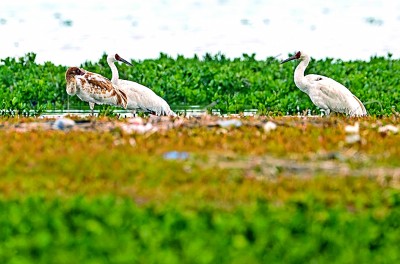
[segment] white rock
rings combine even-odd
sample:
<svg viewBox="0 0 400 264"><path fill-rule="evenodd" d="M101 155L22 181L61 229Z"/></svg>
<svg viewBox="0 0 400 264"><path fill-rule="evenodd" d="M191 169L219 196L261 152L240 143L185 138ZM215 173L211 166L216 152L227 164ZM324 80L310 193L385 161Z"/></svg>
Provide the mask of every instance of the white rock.
<svg viewBox="0 0 400 264"><path fill-rule="evenodd" d="M348 133L359 133L359 123L357 122L352 126L353 125L349 125L345 126L345 132Z"/></svg>
<svg viewBox="0 0 400 264"><path fill-rule="evenodd" d="M63 117L62 117L60 118L59 118L53 123L52 128L55 129L61 130L70 129L75 126L75 121L71 119Z"/></svg>
<svg viewBox="0 0 400 264"><path fill-rule="evenodd" d="M361 142L361 138L359 134L349 134L351 135L347 135L345 139L346 143L351 144L358 143L356 142Z"/></svg>
<svg viewBox="0 0 400 264"><path fill-rule="evenodd" d="M264 127L264 131L269 132L276 129L277 127L276 123L272 122L273 121L268 121L268 122L264 124L263 129Z"/></svg>
<svg viewBox="0 0 400 264"><path fill-rule="evenodd" d="M229 119L227 120L218 120L217 123L220 127L239 127L243 124L242 123L240 120L236 119Z"/></svg>
<svg viewBox="0 0 400 264"><path fill-rule="evenodd" d="M123 131L129 134L136 133L143 134L152 130L156 130L155 129L151 123L147 123L146 125L140 124L123 124L120 126Z"/></svg>
<svg viewBox="0 0 400 264"><path fill-rule="evenodd" d="M396 133L398 133L399 132L399 128L393 125L386 125L378 128L378 132L383 133L391 132Z"/></svg>
<svg viewBox="0 0 400 264"><path fill-rule="evenodd" d="M142 118L140 117L132 117L134 118L130 118L126 121L128 121L128 123L132 124L143 125L143 123L144 123Z"/></svg>

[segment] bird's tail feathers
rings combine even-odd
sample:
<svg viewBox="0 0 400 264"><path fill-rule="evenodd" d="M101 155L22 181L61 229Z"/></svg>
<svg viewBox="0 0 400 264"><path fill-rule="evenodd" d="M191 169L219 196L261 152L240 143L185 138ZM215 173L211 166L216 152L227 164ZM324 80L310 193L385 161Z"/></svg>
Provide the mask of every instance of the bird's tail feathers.
<svg viewBox="0 0 400 264"><path fill-rule="evenodd" d="M173 111L171 109L169 115L173 117L177 117L178 115Z"/></svg>
<svg viewBox="0 0 400 264"><path fill-rule="evenodd" d="M128 101L127 96L125 92L117 88L115 90L117 100L117 104L121 106L125 109L127 109Z"/></svg>
<svg viewBox="0 0 400 264"><path fill-rule="evenodd" d="M177 114L168 107L167 108L161 107L154 107L152 108L144 108L145 111L151 114L159 116L168 116L177 117Z"/></svg>
<svg viewBox="0 0 400 264"><path fill-rule="evenodd" d="M353 111L353 115L360 116L366 116L367 114L366 108L365 107L361 101L355 96L353 94L354 99L357 101L358 105L358 107Z"/></svg>

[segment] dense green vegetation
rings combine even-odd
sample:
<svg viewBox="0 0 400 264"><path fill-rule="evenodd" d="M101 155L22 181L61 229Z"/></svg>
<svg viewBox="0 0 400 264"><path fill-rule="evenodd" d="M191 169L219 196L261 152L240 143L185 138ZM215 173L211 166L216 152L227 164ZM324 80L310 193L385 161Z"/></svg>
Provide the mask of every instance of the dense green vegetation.
<svg viewBox="0 0 400 264"><path fill-rule="evenodd" d="M345 125L355 122L344 117L320 118L242 118L243 126L227 128L200 126L194 121L189 125L148 134L128 134L119 129L103 132L96 130L104 122L127 122L104 118L96 119L90 131L58 131L35 129L26 131L20 128L38 121L34 119L3 118L0 122L0 154L2 161L0 168L0 263L340 263L398 263L400 259L400 181L399 177L400 134L378 133L377 126L399 122L394 115L388 118L359 118L361 141L353 144L345 144ZM164 160L164 154L172 150L188 152L189 156L186 160ZM279 125L275 131L266 132L256 124L271 120Z"/></svg>
<svg viewBox="0 0 400 264"><path fill-rule="evenodd" d="M302 197L292 199L280 207L272 201L261 199L251 204L239 206L228 212L205 207L194 210L178 208L170 204L159 209L152 206L139 206L128 198L117 198L113 196L99 197L92 199L76 196L72 198L48 200L36 197L19 200L4 201L0 200L1 215L0 220L2 227L0 257L1 263L199 263L394 263L400 261L399 240L400 194L390 193L383 194L381 190L374 193L379 199L369 208L369 202L360 201L354 213L342 200L335 206L327 206L327 201L318 201L313 193L306 191ZM362 196L358 190L354 197Z"/></svg>
<svg viewBox="0 0 400 264"><path fill-rule="evenodd" d="M213 56L207 55L203 58L186 58L179 56L175 59L161 53L159 58L140 61L133 61L134 67L119 65L120 77L138 82L150 87L158 94L167 100L171 106L180 107L194 105L206 106L216 101L218 103L212 108L227 112L240 112L246 109L258 109L260 113L285 114L293 114L310 108L314 113L319 113L306 94L297 89L293 81L293 73L296 62L279 65L279 60L271 57L261 61L255 59L254 55L244 55L240 58L230 59L220 54ZM35 63L35 54L31 53L22 58L7 58L1 60L0 69L0 108L3 114L25 113L30 110L39 113L44 110L59 109L67 109L67 105L82 108L87 108L87 104L80 101L76 96L70 98L65 91L65 81L64 76L67 66L57 66L49 62L42 64ZM306 73L316 73L328 76L337 80L345 85L358 97L364 102L370 115L387 115L400 110L400 62L389 57L374 57L367 61L345 61L329 59L312 61ZM111 73L106 62L106 56L102 56L99 62L87 62L80 66L110 78Z"/></svg>

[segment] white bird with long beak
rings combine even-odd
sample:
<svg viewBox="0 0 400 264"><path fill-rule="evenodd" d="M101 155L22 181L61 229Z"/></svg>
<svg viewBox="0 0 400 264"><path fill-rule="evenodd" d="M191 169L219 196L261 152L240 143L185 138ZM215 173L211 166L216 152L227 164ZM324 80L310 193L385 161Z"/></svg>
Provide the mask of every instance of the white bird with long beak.
<svg viewBox="0 0 400 264"><path fill-rule="evenodd" d="M176 116L176 113L173 112L167 102L162 98L156 94L149 88L138 83L131 81L119 79L119 75L118 70L114 63L117 61L123 62L131 66L133 65L122 58L117 54L110 54L107 58L108 65L111 67L112 75L111 82L126 94L128 100L127 105L127 109L133 110L135 112L137 109L157 115L161 115Z"/></svg>
<svg viewBox="0 0 400 264"><path fill-rule="evenodd" d="M76 67L70 67L66 72L65 79L66 77L66 90L68 94L72 96L76 94L82 101L88 102L93 116L94 112L94 108L95 104L105 104L117 106L127 107L127 95L122 91L118 88L114 86L110 80L98 74L90 72L80 68Z"/></svg>
<svg viewBox="0 0 400 264"><path fill-rule="evenodd" d="M343 85L332 79L321 75L311 74L305 76L304 72L310 61L310 57L303 52L299 51L296 54L281 62L281 64L292 60L299 59L300 63L296 68L294 74L294 81L297 87L302 91L308 94L313 103L328 115L332 112L344 113L349 116L364 116L368 114L362 102Z"/></svg>

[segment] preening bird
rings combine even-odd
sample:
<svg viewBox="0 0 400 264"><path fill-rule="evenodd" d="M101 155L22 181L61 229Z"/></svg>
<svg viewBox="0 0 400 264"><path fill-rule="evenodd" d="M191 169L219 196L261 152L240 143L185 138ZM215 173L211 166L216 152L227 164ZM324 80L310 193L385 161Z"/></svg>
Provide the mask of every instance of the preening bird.
<svg viewBox="0 0 400 264"><path fill-rule="evenodd" d="M119 75L118 70L114 63L117 61L123 62L131 66L133 65L122 58L117 54L110 54L107 58L108 65L110 66L112 72L112 76L111 81L114 85L124 92L127 96L127 109L133 110L134 112L139 109L146 112L149 112L156 115L163 115L176 116L176 113L173 112L167 102L162 98L156 94L149 88L138 83L131 81L119 79Z"/></svg>
<svg viewBox="0 0 400 264"><path fill-rule="evenodd" d="M76 67L70 67L66 72L65 78L67 83L66 90L69 95L76 95L83 101L88 102L93 116L94 112L94 108L95 104L105 104L117 106L127 107L127 95L122 91L113 85L110 80L98 74L90 72L80 68Z"/></svg>
<svg viewBox="0 0 400 264"><path fill-rule="evenodd" d="M299 51L296 54L281 62L281 64L292 60L299 59L300 63L296 68L294 74L294 81L297 87L302 91L308 94L313 103L328 115L332 112L344 113L349 116L364 116L368 114L363 104L355 95L350 92L350 90L341 84L334 80L325 76L313 74L304 75L305 70L310 61L310 57L303 52Z"/></svg>

